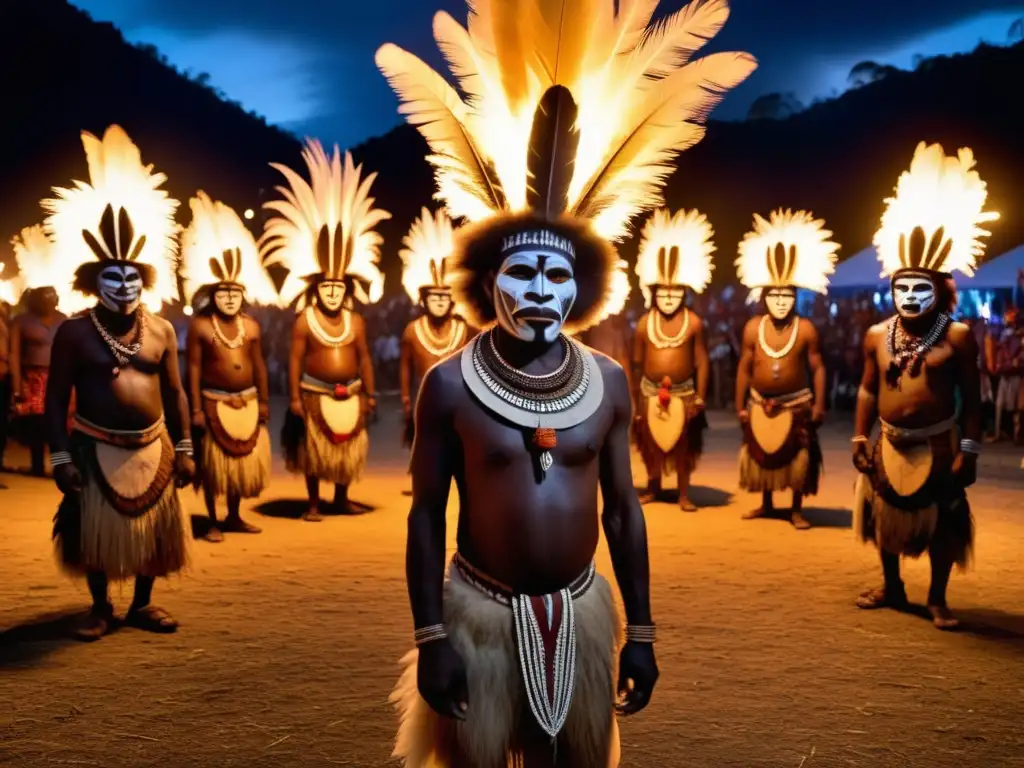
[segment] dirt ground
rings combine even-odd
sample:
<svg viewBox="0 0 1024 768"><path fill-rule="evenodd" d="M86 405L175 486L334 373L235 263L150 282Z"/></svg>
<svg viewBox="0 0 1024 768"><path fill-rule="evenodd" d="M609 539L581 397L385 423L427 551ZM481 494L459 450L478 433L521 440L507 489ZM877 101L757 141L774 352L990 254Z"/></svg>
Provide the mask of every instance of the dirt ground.
<svg viewBox="0 0 1024 768"><path fill-rule="evenodd" d="M1024 484L1013 449L990 452L983 460L983 480L971 493L978 526L976 567L952 581L949 600L967 626L957 634L941 634L919 616L855 610L854 595L879 580L875 553L854 541L848 524L854 474L847 461L849 427L834 425L826 433L826 476L808 517L820 527L801 533L782 521L741 521L738 516L756 500L735 492L738 431L727 417L715 417L693 498L705 508L690 516L665 503L647 507L660 680L649 709L622 723L623 766L715 766L808 768L906 766L963 768L1024 765L1024 572L1020 558L1024 536ZM249 517L265 528L262 536L232 536L219 546L196 541L191 572L159 587L155 598L183 623L178 635L160 638L125 629L89 646L63 639L69 617L87 605L84 587L57 574L48 539L58 493L49 481L7 475L0 506L0 766L205 766L387 766L396 722L386 700L412 632L404 582L406 455L399 449L397 418L386 415L372 433L372 470L352 494L374 510L316 525L296 521L303 486L278 467L273 487ZM911 598L923 602L927 585L927 562L912 562L904 569ZM182 495L192 512L202 513L201 501L190 492ZM602 546L598 567L610 574L607 553ZM131 596L127 588L116 600L123 610Z"/></svg>

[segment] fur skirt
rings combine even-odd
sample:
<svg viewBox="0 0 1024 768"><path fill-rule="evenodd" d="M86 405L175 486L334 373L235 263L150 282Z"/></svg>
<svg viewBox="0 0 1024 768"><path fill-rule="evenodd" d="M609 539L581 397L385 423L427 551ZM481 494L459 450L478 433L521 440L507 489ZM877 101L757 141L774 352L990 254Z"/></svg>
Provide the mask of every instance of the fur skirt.
<svg viewBox="0 0 1024 768"><path fill-rule="evenodd" d="M403 671L390 699L399 713L400 725L393 755L407 768L503 768L520 764L524 746L537 744L539 738L573 768L615 768L619 763L619 738L614 712L616 689L616 650L619 640L619 619L610 584L598 574L590 589L574 601L577 650L575 687L566 723L553 746L532 720L519 661L511 611L462 579L453 567L444 589L444 622L452 643L466 664L469 693L468 708L464 722L437 715L419 695L417 687L417 650L413 650L402 659Z"/></svg>

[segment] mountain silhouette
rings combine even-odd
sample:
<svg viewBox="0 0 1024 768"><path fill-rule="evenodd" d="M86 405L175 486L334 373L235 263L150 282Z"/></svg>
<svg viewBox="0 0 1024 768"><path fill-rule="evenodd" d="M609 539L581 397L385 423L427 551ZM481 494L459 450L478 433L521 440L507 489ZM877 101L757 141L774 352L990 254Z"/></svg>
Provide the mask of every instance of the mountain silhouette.
<svg viewBox="0 0 1024 768"><path fill-rule="evenodd" d="M671 209L696 207L708 215L715 229L718 283L733 279L735 246L752 224L752 216L778 207L807 208L826 220L846 258L869 244L887 197L909 162L918 141L941 142L948 153L967 145L975 151L981 176L989 182L990 207L1003 213L993 225L988 254L993 256L1024 241L1024 224L1016 191L1024 186L1024 102L1012 95L1013 74L1024 71L1024 42L1008 48L981 45L973 53L922 60L911 73L878 67L879 79L783 119L754 119L739 123L711 122L705 140L682 155L665 191ZM50 187L87 177L79 133L83 129L99 134L111 123L120 123L142 149L143 159L168 175L167 189L182 202L178 221L188 223L187 199L199 188L240 210L256 209L255 228L258 232L262 205L282 179L269 162L301 167L299 140L209 88L206 76L179 73L152 47L130 45L112 24L97 22L63 0L0 3L0 28L10 31L0 52L0 96L6 112L0 128L0 258L10 259L9 236L43 217L37 201L50 195ZM399 291L401 239L424 203L436 207L426 144L412 127L401 125L352 149L357 161L379 174L373 188L378 204L394 215L379 227L385 240L381 261L388 295ZM620 245L624 258L635 258L637 238Z"/></svg>

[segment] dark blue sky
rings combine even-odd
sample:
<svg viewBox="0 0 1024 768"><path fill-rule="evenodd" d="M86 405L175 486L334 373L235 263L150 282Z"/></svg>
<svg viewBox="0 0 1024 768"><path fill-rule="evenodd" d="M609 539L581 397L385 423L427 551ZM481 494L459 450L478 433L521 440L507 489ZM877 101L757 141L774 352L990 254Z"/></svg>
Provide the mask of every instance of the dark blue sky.
<svg viewBox="0 0 1024 768"><path fill-rule="evenodd" d="M394 96L373 64L373 53L382 42L396 42L437 64L441 63L430 33L431 16L442 8L465 21L465 0L72 0L96 19L115 23L131 41L155 44L178 68L210 73L211 84L273 121L298 133L349 146L398 124ZM732 0L732 17L709 50L745 50L760 60L759 71L721 105L715 116L738 119L757 96L770 91L791 91L805 101L843 91L850 67L867 58L907 68L916 56L970 51L980 41L1005 44L1013 20L1024 17L1024 0L862 0L854 4L820 0ZM665 13L685 5L684 0L661 0Z"/></svg>

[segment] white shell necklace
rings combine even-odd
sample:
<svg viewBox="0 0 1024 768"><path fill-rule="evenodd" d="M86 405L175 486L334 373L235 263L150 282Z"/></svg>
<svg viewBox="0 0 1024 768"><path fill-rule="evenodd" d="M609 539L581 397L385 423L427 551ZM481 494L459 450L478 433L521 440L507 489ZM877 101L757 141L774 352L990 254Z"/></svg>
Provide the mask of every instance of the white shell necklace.
<svg viewBox="0 0 1024 768"><path fill-rule="evenodd" d="M778 361L788 355L794 347L798 337L799 327L799 318L795 317L792 325L792 329L789 339L783 348L778 350L774 349L767 344L765 332L766 326L769 318L766 314L762 319L759 325L758 338L759 345L762 351L769 357L773 359L772 370L772 375L776 380L780 375L781 367Z"/></svg>
<svg viewBox="0 0 1024 768"><path fill-rule="evenodd" d="M422 316L414 323L414 331L418 341L426 350L429 354L435 357L443 357L448 355L458 347L465 335L465 324L457 318L452 317L447 338L439 337L433 333L430 322L426 316Z"/></svg>
<svg viewBox="0 0 1024 768"><path fill-rule="evenodd" d="M311 305L305 309L305 316L308 325L314 336L323 344L328 347L337 348L348 342L351 328L350 317L350 312L344 309L341 311L342 323L342 329L340 334L336 336L329 335L320 323L313 306Z"/></svg>
<svg viewBox="0 0 1024 768"><path fill-rule="evenodd" d="M127 366L140 351L144 341L146 325L146 313L142 310L137 310L133 333L135 340L129 344L124 344L110 334L99 319L94 308L89 311L89 316L96 330L114 357L117 363L112 369L112 375L116 378L119 374L121 368Z"/></svg>
<svg viewBox="0 0 1024 768"><path fill-rule="evenodd" d="M662 330L662 313L656 309L652 311L647 327L649 340L657 349L664 349L677 347L681 345L685 339L689 324L689 314L688 309L684 307L682 327L676 335L669 337Z"/></svg>
<svg viewBox="0 0 1024 768"><path fill-rule="evenodd" d="M215 340L228 349L239 349L245 342L246 336L243 322L240 315L235 315L234 322L237 336L233 339L228 339L222 331L215 314L211 316Z"/></svg>

